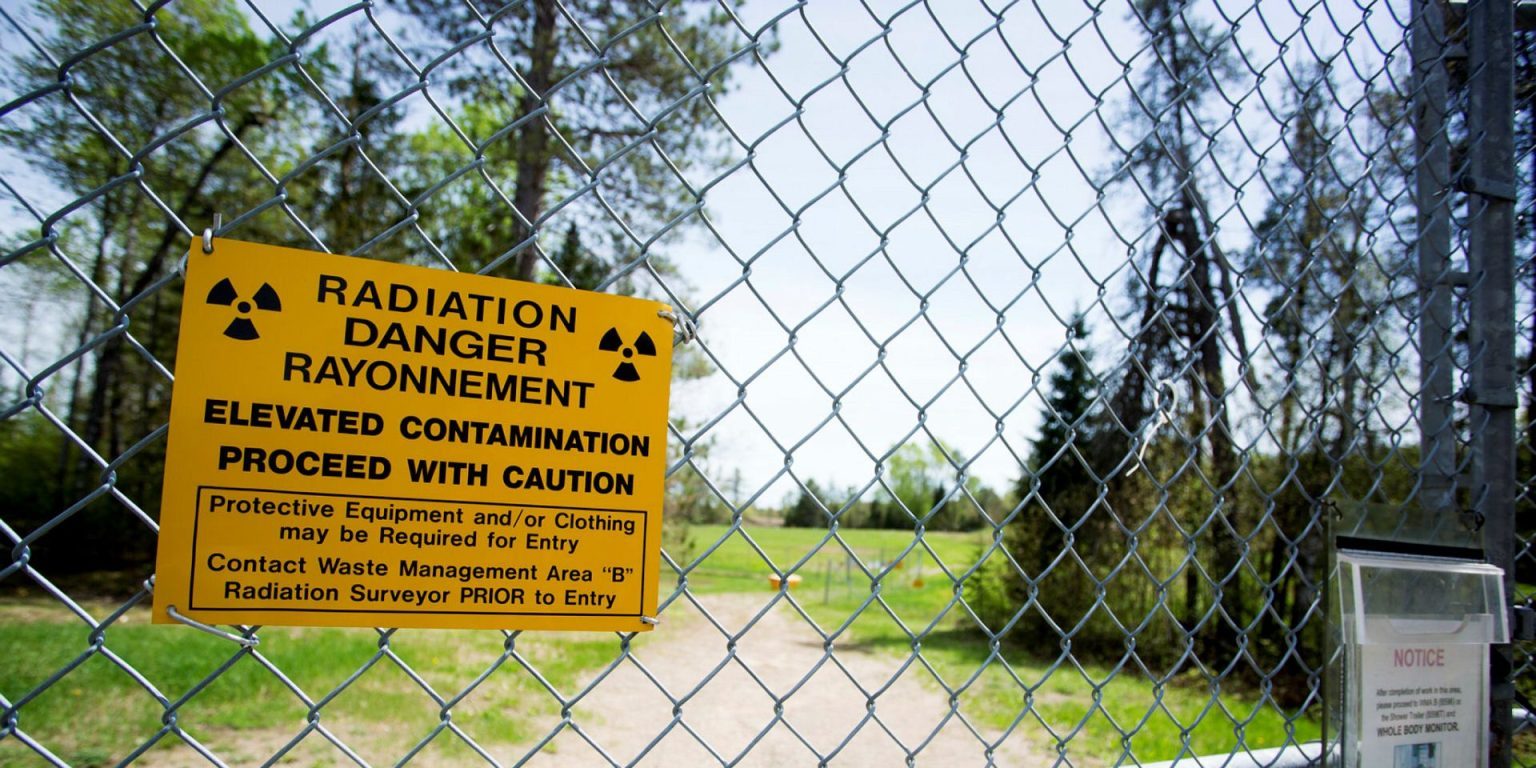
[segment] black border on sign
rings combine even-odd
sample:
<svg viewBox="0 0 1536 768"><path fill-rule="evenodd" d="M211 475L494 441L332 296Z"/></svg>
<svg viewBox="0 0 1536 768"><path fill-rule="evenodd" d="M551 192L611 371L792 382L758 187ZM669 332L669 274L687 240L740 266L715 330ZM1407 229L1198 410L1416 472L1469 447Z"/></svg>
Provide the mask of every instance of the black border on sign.
<svg viewBox="0 0 1536 768"><path fill-rule="evenodd" d="M209 612L260 611L275 613L356 613L422 615L528 616L541 617L630 618L642 618L646 583L645 572L648 562L647 548L649 518L644 510L613 508L514 503L321 492L293 491L271 488L256 488L204 485L197 485L194 511L192 553L189 563L188 598L189 609ZM198 530L204 490L244 491L320 497L416 501L433 503L623 513L640 515L641 569L637 579L641 612L625 613L535 612L511 610L482 611L316 608L226 607L200 607L195 604L195 579L197 564Z"/></svg>

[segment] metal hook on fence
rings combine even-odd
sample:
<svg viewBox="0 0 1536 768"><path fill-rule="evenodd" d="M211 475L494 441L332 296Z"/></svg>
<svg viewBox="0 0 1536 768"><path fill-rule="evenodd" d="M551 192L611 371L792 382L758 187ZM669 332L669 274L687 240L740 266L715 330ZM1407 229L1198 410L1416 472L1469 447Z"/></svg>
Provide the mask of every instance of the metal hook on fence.
<svg viewBox="0 0 1536 768"><path fill-rule="evenodd" d="M177 611L175 605L168 605L167 614L176 621L198 630L236 643L247 648L256 647L259 643L259 638L253 637L245 637L221 630L181 614Z"/></svg>
<svg viewBox="0 0 1536 768"><path fill-rule="evenodd" d="M1153 438L1161 428L1173 424L1173 414L1178 406L1178 394L1171 379L1162 379L1158 384L1153 396L1154 420L1149 427L1144 427L1138 438L1137 462L1127 469L1125 476L1130 478L1144 463L1145 455ZM1169 401L1165 409L1163 402L1165 390Z"/></svg>
<svg viewBox="0 0 1536 768"><path fill-rule="evenodd" d="M215 212L212 227L204 229L202 235L202 249L204 254L210 254L214 251L212 241L215 233L222 229L223 219L222 214Z"/></svg>
<svg viewBox="0 0 1536 768"><path fill-rule="evenodd" d="M687 344L696 337L697 327L695 323L685 312L669 310L660 310L656 315L673 323L675 334L674 344Z"/></svg>

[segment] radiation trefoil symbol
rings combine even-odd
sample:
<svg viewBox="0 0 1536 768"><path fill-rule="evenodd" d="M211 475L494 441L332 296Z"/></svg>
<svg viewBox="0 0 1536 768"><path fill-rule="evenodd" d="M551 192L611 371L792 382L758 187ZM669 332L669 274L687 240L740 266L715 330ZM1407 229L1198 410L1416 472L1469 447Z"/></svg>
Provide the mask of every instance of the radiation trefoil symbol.
<svg viewBox="0 0 1536 768"><path fill-rule="evenodd" d="M637 355L655 357L656 347L650 336L642 331L636 338L632 346L626 346L616 328L610 328L600 340L599 350L609 352L620 352L625 359L618 364L612 377L621 381L630 382L639 381L640 374L630 359Z"/></svg>
<svg viewBox="0 0 1536 768"><path fill-rule="evenodd" d="M232 282L227 278L221 280L211 288L206 300L209 305L232 306L241 314L230 321L222 334L230 338L245 341L259 339L259 334L252 320L247 316L255 309L274 312L281 311L281 301L276 291L268 283L263 283L250 300L241 299Z"/></svg>

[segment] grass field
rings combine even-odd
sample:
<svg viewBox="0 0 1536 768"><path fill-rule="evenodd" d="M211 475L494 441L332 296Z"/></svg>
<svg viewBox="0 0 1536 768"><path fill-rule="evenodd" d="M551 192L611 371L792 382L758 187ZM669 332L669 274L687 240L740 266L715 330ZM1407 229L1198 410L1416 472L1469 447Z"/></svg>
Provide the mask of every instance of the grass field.
<svg viewBox="0 0 1536 768"><path fill-rule="evenodd" d="M378 656L371 669L325 705L325 723L372 764L392 764L439 722L439 706L422 687L423 682L441 696L453 696L503 656L504 636L497 632L398 630L391 637L391 651L421 677L418 683L394 659L378 653L380 636L374 630L272 627L262 630L259 653L313 700L330 695L361 665ZM227 663L231 668L177 710L178 721L221 754L239 754L247 747L269 755L283 740L251 744L241 734L276 728L291 736L306 720L308 706L258 659L228 642L198 632L148 625L146 612L137 611L107 632L107 649L136 668L161 695L174 700L188 695L201 680ZM18 724L33 737L51 746L64 745L59 756L75 766L110 765L120 761L160 729L163 707L145 687L103 655L95 654L25 706ZM88 628L70 615L30 600L0 604L0 693L12 701L82 654L89 645ZM478 736L491 734L501 743L523 743L548 731L558 719L557 704L516 660L510 660L453 710L453 722ZM514 646L556 689L569 694L578 677L611 661L616 653L612 636L528 632ZM0 766L37 765L39 760L11 739L0 740ZM180 742L170 736L154 748L163 752ZM431 749L457 746L454 739L439 739ZM301 762L317 762L313 754Z"/></svg>
<svg viewBox="0 0 1536 768"><path fill-rule="evenodd" d="M1134 670L1044 663L1006 650L994 658L954 599L954 585L937 567L935 556L957 574L974 561L985 540L974 534L928 533L920 556L909 531L843 531L845 545L825 540L826 531L751 526L746 534L719 526L694 526L691 535L696 563L687 576L688 588L700 593L753 592L769 598L769 560L784 570L800 562L795 597L826 633L838 632L838 648L861 648L903 657L912 654L912 633L932 627L920 644L923 657L950 687L965 685L961 708L966 716L996 732L1018 723L1019 734L1051 753L1070 735L1070 753L1081 765L1115 760L1127 743L1141 761L1173 758L1187 746L1197 754L1220 754L1236 746L1240 721L1243 743L1254 748L1286 743L1287 724L1281 713L1240 694L1224 692L1218 705L1206 685L1187 677L1160 687ZM422 688L423 682L441 696L452 696L501 658L505 637L497 632L402 630L392 634L390 649L422 677L416 682L393 658L378 654L380 635L372 630L273 627L262 631L258 652L312 698L327 696L364 662L377 657L368 673L325 705L324 723L372 763L392 763L440 721L439 706ZM254 656L202 633L147 625L147 613L136 611L108 631L106 648L138 669L150 685L172 700L193 694L178 711L178 721L222 755L271 754L271 739L251 744L251 733L291 735L305 722L308 707ZM163 707L137 680L97 653L22 708L19 726L77 766L114 764L160 729ZM41 597L0 601L0 695L13 702L90 648L89 627ZM477 737L487 734L508 745L529 743L559 721L557 706L534 676L512 659L453 709L453 722ZM554 688L568 693L615 658L619 646L612 635L523 633L514 646ZM869 602L872 584L850 557L875 567L906 555L879 583L880 602ZM0 765L34 765L38 761L12 738L0 739ZM455 756L433 750L467 750L441 738L428 747L428 764ZM1317 738L1315 722L1294 723L1296 741ZM227 663L232 667L205 689L193 691L198 682ZM676 577L663 572L662 598L676 589ZM301 761L319 763L324 748ZM305 744L325 746L314 736Z"/></svg>

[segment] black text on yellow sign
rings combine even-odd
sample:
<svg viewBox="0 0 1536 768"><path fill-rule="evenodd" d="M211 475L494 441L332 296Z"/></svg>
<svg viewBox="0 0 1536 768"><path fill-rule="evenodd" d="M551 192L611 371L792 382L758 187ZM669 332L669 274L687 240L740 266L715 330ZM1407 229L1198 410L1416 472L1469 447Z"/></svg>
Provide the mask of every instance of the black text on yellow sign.
<svg viewBox="0 0 1536 768"><path fill-rule="evenodd" d="M194 249L188 263L166 465L154 609L156 622L173 621L168 609L205 623L646 631L656 610L672 336L665 305L646 300L217 239L210 255Z"/></svg>

